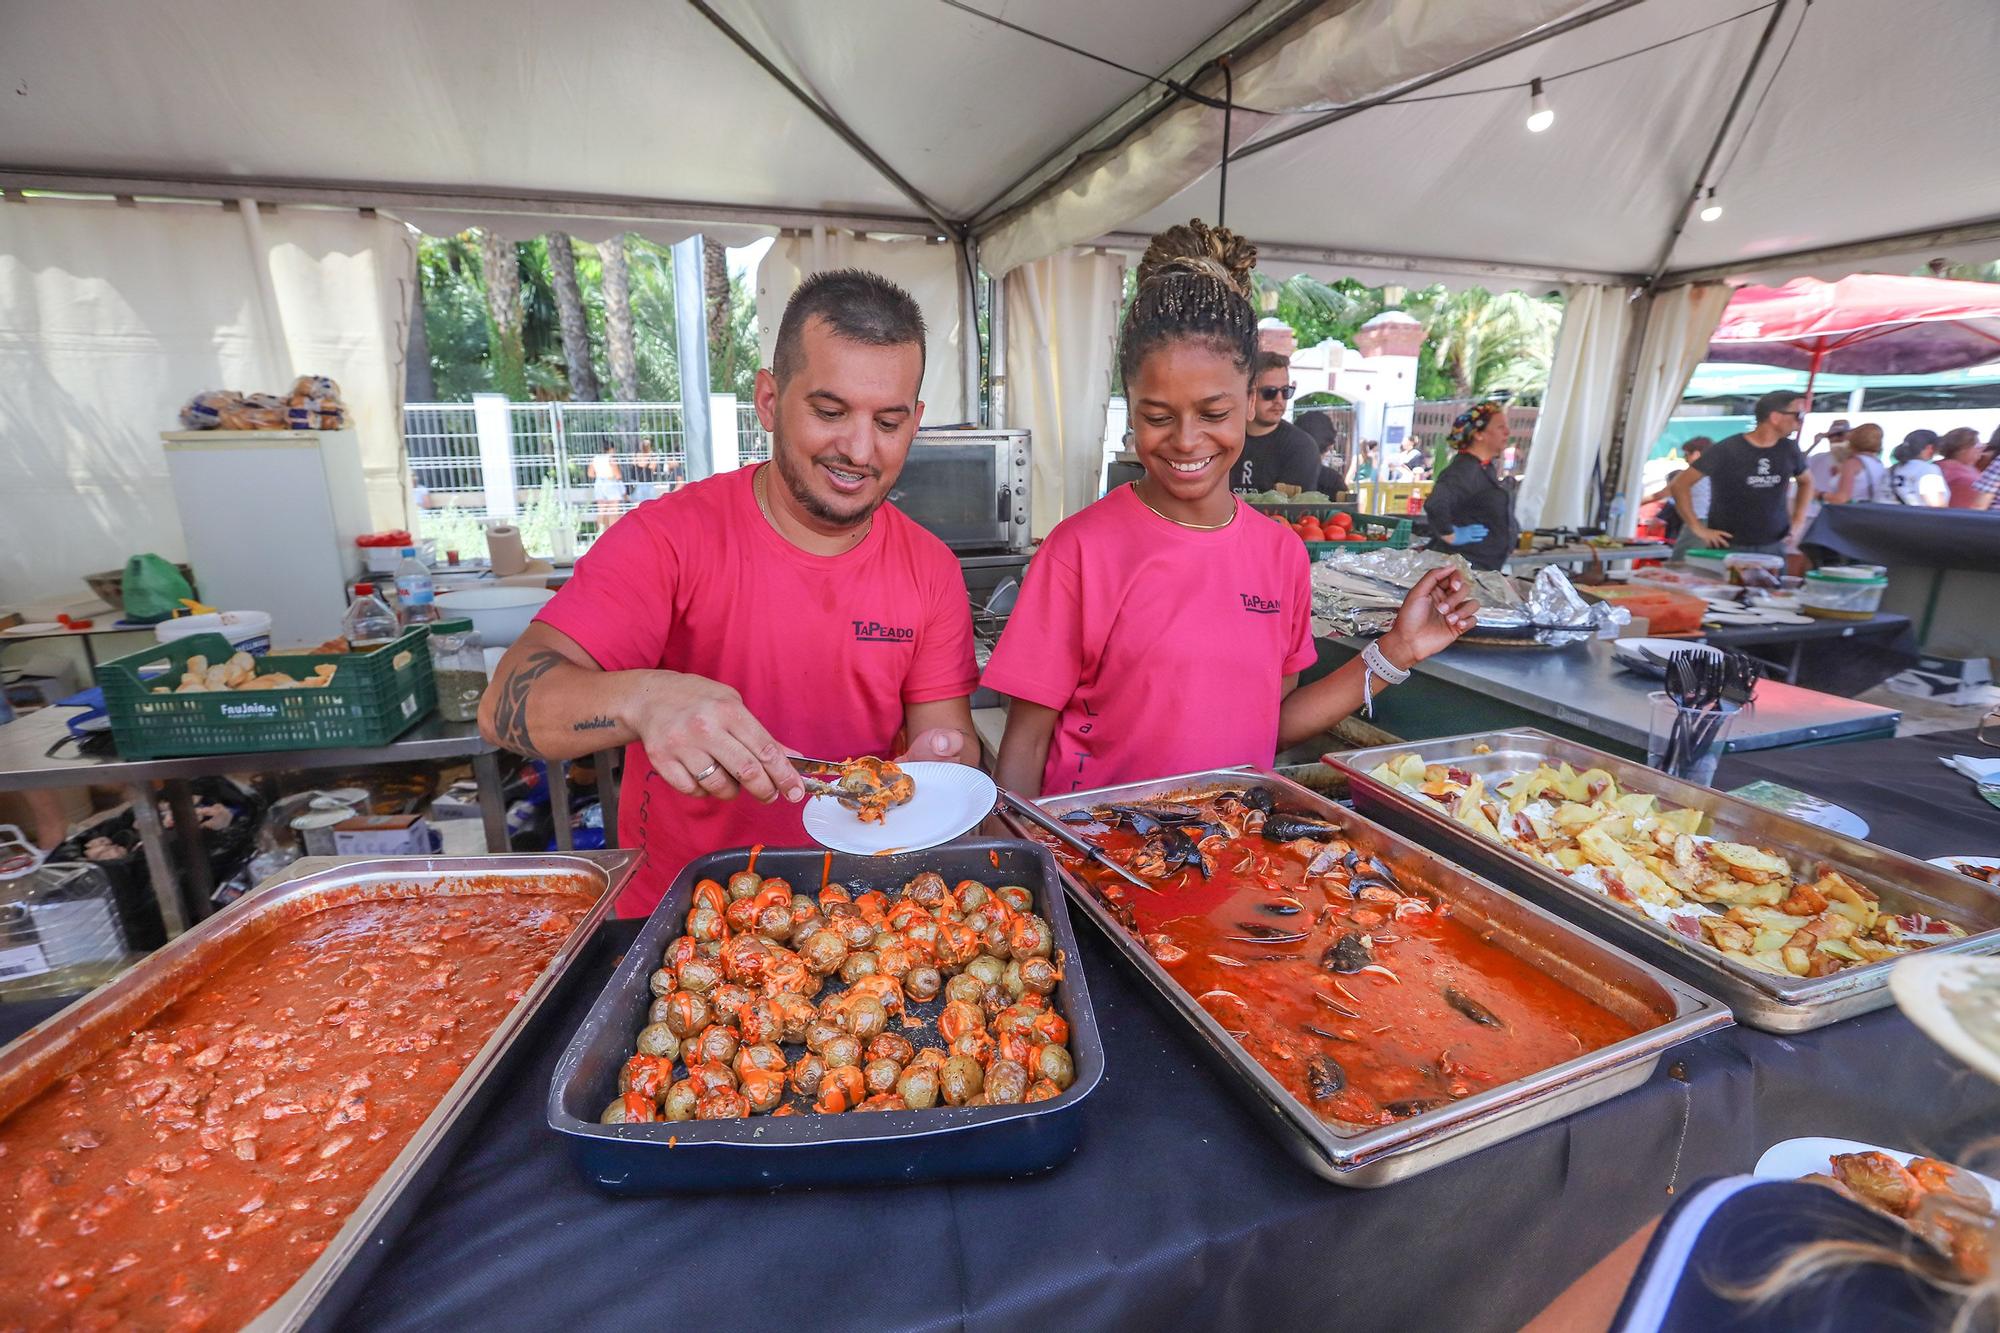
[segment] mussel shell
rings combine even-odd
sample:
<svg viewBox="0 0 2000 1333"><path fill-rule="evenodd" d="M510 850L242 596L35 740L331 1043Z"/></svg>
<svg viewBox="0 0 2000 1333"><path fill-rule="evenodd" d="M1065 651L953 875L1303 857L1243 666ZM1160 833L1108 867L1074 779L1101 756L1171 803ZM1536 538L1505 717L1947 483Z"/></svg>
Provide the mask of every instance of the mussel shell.
<svg viewBox="0 0 2000 1333"><path fill-rule="evenodd" d="M1384 1109L1392 1115L1399 1117L1415 1116L1450 1104L1452 1099L1443 1097L1413 1098L1389 1102L1384 1105Z"/></svg>
<svg viewBox="0 0 2000 1333"><path fill-rule="evenodd" d="M1441 993L1450 1007L1477 1024L1495 1028L1505 1028L1504 1022L1488 1008L1456 988L1448 985Z"/></svg>
<svg viewBox="0 0 2000 1333"><path fill-rule="evenodd" d="M1324 1054L1312 1058L1307 1062L1306 1069L1308 1088L1315 1101L1330 1099L1344 1090L1347 1080L1345 1072L1338 1062Z"/></svg>
<svg viewBox="0 0 2000 1333"><path fill-rule="evenodd" d="M1321 965L1331 971L1344 974L1356 973L1375 962L1371 953L1359 934L1349 932L1341 936L1322 954Z"/></svg>
<svg viewBox="0 0 2000 1333"><path fill-rule="evenodd" d="M1327 842L1343 837L1342 829L1323 821L1289 813L1273 813L1268 815L1261 829L1261 835L1267 841L1284 843L1303 838L1314 841Z"/></svg>
<svg viewBox="0 0 2000 1333"><path fill-rule="evenodd" d="M1302 910L1301 905L1290 899L1281 901L1268 901L1256 903L1256 910L1276 916L1293 916Z"/></svg>

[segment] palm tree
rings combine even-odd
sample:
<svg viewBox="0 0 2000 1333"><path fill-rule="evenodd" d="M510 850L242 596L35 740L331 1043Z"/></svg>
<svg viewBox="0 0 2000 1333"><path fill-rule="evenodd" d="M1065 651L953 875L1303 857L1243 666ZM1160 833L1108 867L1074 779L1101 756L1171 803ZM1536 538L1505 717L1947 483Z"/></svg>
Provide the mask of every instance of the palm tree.
<svg viewBox="0 0 2000 1333"><path fill-rule="evenodd" d="M1450 294L1434 308L1426 322L1427 341L1439 370L1449 379L1454 398L1485 398L1503 392L1513 396L1536 394L1545 388L1561 316L1560 306L1516 292L1492 293L1478 287Z"/></svg>
<svg viewBox="0 0 2000 1333"><path fill-rule="evenodd" d="M621 401L637 401L640 392L625 236L618 233L599 246L605 314L607 357L614 399Z"/></svg>
<svg viewBox="0 0 2000 1333"><path fill-rule="evenodd" d="M577 272L576 258L571 238L565 232L551 231L546 237L554 293L558 310L564 359L568 377L568 395L574 401L597 401L600 395L591 359L588 327Z"/></svg>
<svg viewBox="0 0 2000 1333"><path fill-rule="evenodd" d="M522 298L519 258L515 245L487 229L480 229L481 265L489 326L490 358L495 389L516 400L528 398L523 333L525 314Z"/></svg>

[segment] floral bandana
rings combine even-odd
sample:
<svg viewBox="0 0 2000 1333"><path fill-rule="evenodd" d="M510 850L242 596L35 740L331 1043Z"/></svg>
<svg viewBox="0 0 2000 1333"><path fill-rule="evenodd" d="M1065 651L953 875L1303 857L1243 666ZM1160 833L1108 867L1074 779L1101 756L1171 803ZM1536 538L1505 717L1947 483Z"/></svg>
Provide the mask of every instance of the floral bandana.
<svg viewBox="0 0 2000 1333"><path fill-rule="evenodd" d="M1447 434L1447 442L1455 450L1464 450L1493 417L1504 411L1503 405L1497 401L1487 400L1476 404L1455 417Z"/></svg>

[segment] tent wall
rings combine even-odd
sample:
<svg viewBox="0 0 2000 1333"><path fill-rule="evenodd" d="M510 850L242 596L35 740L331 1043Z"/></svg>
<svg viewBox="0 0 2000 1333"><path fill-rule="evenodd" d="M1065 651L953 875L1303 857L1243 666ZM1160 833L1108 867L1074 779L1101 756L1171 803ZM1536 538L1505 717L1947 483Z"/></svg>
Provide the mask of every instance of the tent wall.
<svg viewBox="0 0 2000 1333"><path fill-rule="evenodd" d="M1106 418L1110 397L1125 266L1123 256L1092 252L1069 252L1020 265L1004 279L1008 426L1030 429L1033 449L1033 536L1039 541L1061 520L1097 500L1102 480Z"/></svg>
<svg viewBox="0 0 2000 1333"><path fill-rule="evenodd" d="M0 493L8 494L11 530L0 548L0 602L81 591L80 572L117 567L133 552L150 550L178 560L186 550L166 478L160 430L179 429L177 411L191 394L206 387L283 392L299 374L325 374L339 381L360 440L373 521L384 528L404 525L407 499L400 426L403 347L415 269L415 243L403 225L352 211L185 205L138 205L38 199L0 203Z"/></svg>
<svg viewBox="0 0 2000 1333"><path fill-rule="evenodd" d="M757 316L762 362L770 366L783 310L795 290L809 275L834 269L857 268L880 274L908 290L922 310L928 331L922 395L925 424L940 425L969 420L964 391L964 360L960 352L965 283L957 248L921 240L875 240L838 232L817 231L805 234L786 234L774 243L761 261L757 276Z"/></svg>

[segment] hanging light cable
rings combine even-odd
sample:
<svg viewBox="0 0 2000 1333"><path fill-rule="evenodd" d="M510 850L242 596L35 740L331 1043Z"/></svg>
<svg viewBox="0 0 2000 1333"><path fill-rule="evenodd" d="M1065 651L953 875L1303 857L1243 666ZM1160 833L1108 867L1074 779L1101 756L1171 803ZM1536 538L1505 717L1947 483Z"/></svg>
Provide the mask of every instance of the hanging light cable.
<svg viewBox="0 0 2000 1333"><path fill-rule="evenodd" d="M1544 92L1542 80L1538 77L1531 80L1530 87L1530 111L1525 122L1526 127L1530 132L1537 133L1543 132L1551 126L1555 118L1555 114Z"/></svg>

